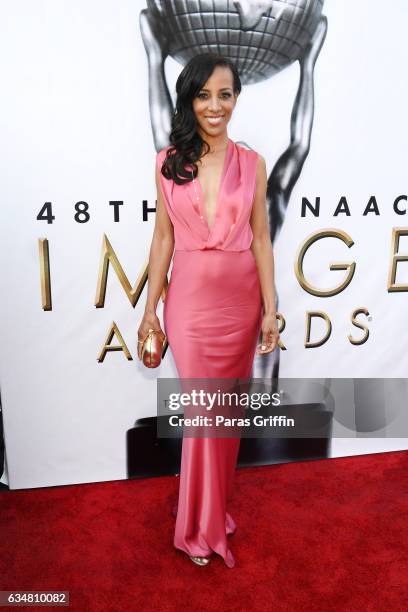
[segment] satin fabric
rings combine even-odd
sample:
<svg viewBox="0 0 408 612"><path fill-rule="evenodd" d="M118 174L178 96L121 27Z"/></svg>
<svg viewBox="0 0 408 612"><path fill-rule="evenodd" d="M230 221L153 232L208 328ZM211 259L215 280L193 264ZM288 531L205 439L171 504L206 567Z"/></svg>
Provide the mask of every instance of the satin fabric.
<svg viewBox="0 0 408 612"><path fill-rule="evenodd" d="M252 231L249 223L256 181L257 153L241 146L229 139L222 173L214 223L210 230L205 215L203 193L199 184L179 185L159 174L167 211L174 226L175 246L171 276L164 304L164 327L177 370L179 378L249 378L262 321L262 296L255 259L251 250ZM228 567L233 567L235 562L227 536L236 531L236 523L227 510L227 504L231 497L240 438L189 437L183 436L179 490L174 537L174 546L190 555L207 556L214 552L222 556ZM157 163L160 169L167 148L157 153Z"/></svg>
<svg viewBox="0 0 408 612"><path fill-rule="evenodd" d="M191 251L196 250L217 249L225 251L239 251L249 249L253 237L251 227L249 223L256 182L256 171L258 154L254 151L247 149L228 139L227 149L223 167L214 224L210 230L204 210L203 196L199 180L180 185L160 174L161 185L164 195L169 215L174 227L175 249ZM157 163L160 169L168 147L157 153Z"/></svg>

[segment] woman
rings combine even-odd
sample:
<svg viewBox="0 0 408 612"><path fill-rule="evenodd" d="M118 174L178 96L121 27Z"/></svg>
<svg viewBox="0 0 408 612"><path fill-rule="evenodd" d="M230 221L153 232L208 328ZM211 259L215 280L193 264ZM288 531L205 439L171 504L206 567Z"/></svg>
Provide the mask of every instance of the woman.
<svg viewBox="0 0 408 612"><path fill-rule="evenodd" d="M138 331L139 348L150 328L162 331L156 309L175 246L172 272L164 304L164 328L180 378L249 378L255 353L266 354L276 349L279 336L276 324L273 253L269 234L266 205L266 166L262 156L237 144L228 137L227 128L241 90L241 83L235 65L224 57L214 54L204 54L195 57L184 67L176 83L177 98L170 137L171 145L158 152L156 159L157 206L155 227L150 251L147 300L144 315ZM174 546L183 551L198 565L207 565L213 552L222 556L228 568L236 564L226 537L237 528L226 508L231 492L240 438L197 438L184 436L183 440ZM260 332L262 330L262 344L256 347Z"/></svg>

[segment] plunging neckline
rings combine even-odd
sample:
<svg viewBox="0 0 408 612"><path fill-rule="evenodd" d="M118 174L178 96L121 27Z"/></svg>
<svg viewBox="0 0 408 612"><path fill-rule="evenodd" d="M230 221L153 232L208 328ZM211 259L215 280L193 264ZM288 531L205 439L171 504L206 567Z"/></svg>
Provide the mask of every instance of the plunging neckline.
<svg viewBox="0 0 408 612"><path fill-rule="evenodd" d="M213 225L210 228L206 211L206 204L204 198L204 193L197 171L196 181L199 187L201 198L200 196L199 205L202 216L205 220L209 234L212 232L215 226L218 214L220 196L223 184L224 178L226 172L227 160L229 153L229 149L232 141L228 137L227 145L224 156L221 174L219 181L219 183L215 206Z"/></svg>

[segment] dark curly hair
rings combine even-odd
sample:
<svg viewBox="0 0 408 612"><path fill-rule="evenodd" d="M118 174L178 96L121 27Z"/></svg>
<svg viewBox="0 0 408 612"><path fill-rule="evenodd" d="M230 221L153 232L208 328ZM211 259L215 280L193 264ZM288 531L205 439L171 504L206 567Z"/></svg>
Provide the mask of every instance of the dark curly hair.
<svg viewBox="0 0 408 612"><path fill-rule="evenodd" d="M207 142L202 139L197 130L197 123L192 103L195 97L211 75L216 66L222 66L229 67L233 75L233 87L234 93L241 93L241 82L238 71L234 63L224 56L214 53L205 53L193 57L185 66L177 79L176 86L177 99L171 122L171 130L169 138L171 145L162 164L161 172L165 178L171 179L178 184L183 184L192 181L191 170L185 169L186 163L193 168L194 177L197 176L198 168L196 162L200 157L204 146L206 154L210 148Z"/></svg>

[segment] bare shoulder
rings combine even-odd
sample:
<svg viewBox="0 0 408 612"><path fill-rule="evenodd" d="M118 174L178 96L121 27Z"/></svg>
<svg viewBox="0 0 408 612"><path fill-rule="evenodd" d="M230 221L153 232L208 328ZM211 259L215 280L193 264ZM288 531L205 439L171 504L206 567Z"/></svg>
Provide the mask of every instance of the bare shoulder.
<svg viewBox="0 0 408 612"><path fill-rule="evenodd" d="M256 153L258 158L257 163L258 163L258 167L266 167L266 163L265 159L260 153Z"/></svg>
<svg viewBox="0 0 408 612"><path fill-rule="evenodd" d="M264 172L266 172L266 163L264 158L259 152L245 144L241 143L235 143L237 147L246 152L247 157L253 157L257 162L257 174Z"/></svg>
<svg viewBox="0 0 408 612"><path fill-rule="evenodd" d="M264 157L259 153L257 153L258 158L257 161L257 176L262 177L266 175L266 162Z"/></svg>

